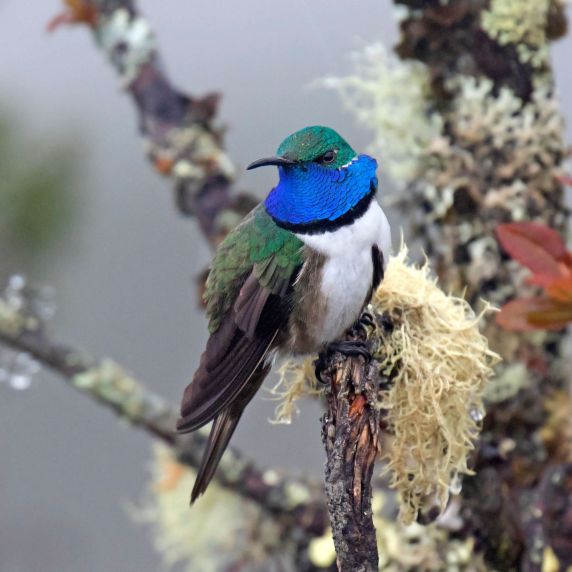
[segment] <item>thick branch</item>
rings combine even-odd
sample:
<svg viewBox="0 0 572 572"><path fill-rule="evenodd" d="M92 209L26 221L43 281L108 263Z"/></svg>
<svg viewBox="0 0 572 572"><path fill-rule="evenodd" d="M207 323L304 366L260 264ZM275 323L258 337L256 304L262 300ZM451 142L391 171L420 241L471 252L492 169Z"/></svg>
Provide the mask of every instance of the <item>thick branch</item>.
<svg viewBox="0 0 572 572"><path fill-rule="evenodd" d="M42 364L61 376L69 385L101 403L135 426L142 429L171 446L176 456L182 463L197 469L206 441L205 432L199 431L182 437L174 432L177 410L161 398L148 390L119 366L109 361L98 361L78 349L57 342L48 337L36 319L23 316L12 310L4 303L0 302L0 343L19 351L27 352ZM252 461L231 447L225 454L225 459L214 477L220 484L257 503L287 526L303 529L309 537L322 536L329 525L321 483L259 468Z"/></svg>
<svg viewBox="0 0 572 572"><path fill-rule="evenodd" d="M499 224L517 220L535 220L566 233L568 215L560 177L567 152L562 119L555 98L549 58L549 42L567 33L565 3L555 0L516 2L454 0L445 4L435 1L393 0L406 7L397 52L402 59L422 61L432 84L427 103L427 114L444 126L439 139L429 144L419 164L419 178L409 182L403 205L417 223L417 230L445 288L465 292L471 304L483 298L499 306L516 295L523 298L531 292L512 262L499 248L493 233ZM546 525L533 515L537 512L529 499L539 495L554 455L539 436L546 433L551 414L549 404L552 394L567 383L564 375L568 366L561 364L563 333L548 333L526 336L499 330L491 315L483 331L505 362L499 369L498 387L508 388L509 392L491 396L479 450L474 463L475 477L465 480L462 510L466 531L475 537L477 546L493 569L527 569L525 563L533 543L536 547L537 567L541 566L542 554L550 534L538 535L528 523L533 520L539 528Z"/></svg>

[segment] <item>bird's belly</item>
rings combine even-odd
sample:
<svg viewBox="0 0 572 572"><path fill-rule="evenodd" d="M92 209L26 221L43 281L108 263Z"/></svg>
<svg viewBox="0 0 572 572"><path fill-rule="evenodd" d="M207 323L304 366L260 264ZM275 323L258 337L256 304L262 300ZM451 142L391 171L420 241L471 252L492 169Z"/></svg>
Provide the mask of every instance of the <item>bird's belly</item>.
<svg viewBox="0 0 572 572"><path fill-rule="evenodd" d="M328 344L340 338L348 328L352 326L358 318L370 292L373 278L373 262L371 248L356 252L327 257L312 252L307 253L307 260L295 285L295 300L289 323L287 349L295 353L309 353L320 351Z"/></svg>
<svg viewBox="0 0 572 572"><path fill-rule="evenodd" d="M371 287L373 272L373 267L371 249L366 249L359 253L355 253L330 258L324 266L320 289L320 294L325 302L324 306L325 310L320 321L316 325L314 337L320 345L326 344L341 337L346 330L352 326L359 317L365 303Z"/></svg>
<svg viewBox="0 0 572 572"><path fill-rule="evenodd" d="M295 285L293 310L289 324L289 350L299 353L309 353L321 350L326 345L340 338L348 328L354 324L368 300L374 277L373 246L378 247L387 262L391 238L386 217L376 201L372 202L366 213L351 224L327 233L297 236L305 243L305 262Z"/></svg>

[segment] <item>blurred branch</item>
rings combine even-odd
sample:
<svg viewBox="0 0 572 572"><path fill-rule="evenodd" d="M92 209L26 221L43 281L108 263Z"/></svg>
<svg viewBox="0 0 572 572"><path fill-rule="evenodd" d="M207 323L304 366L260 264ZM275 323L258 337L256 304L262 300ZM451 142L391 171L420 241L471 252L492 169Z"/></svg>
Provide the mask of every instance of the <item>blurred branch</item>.
<svg viewBox="0 0 572 572"><path fill-rule="evenodd" d="M20 352L26 352L43 365L55 372L71 386L112 410L123 419L169 445L180 462L197 469L206 440L205 431L200 431L184 436L175 434L176 409L157 395L151 392L119 366L111 361L98 361L81 351L51 339L38 319L15 311L6 303L0 300L0 343ZM255 467L254 463L235 449L229 447L226 457L227 462L222 463L214 478L219 483L246 498L251 500L276 517L288 529L296 528L302 530L310 537L323 535L328 526L328 521L321 483Z"/></svg>
<svg viewBox="0 0 572 572"><path fill-rule="evenodd" d="M157 50L156 39L147 21L139 12L135 3L127 0L66 0L67 11L54 19L48 28L52 29L64 23L83 23L91 29L95 42L117 73L122 85L131 96L139 118L139 127L145 142L148 157L155 169L170 179L174 186L177 206L180 214L196 216L203 232L211 244L217 244L224 236L258 201L250 196L238 194L231 195L231 188L235 178L235 168L223 148L223 130L214 123L220 97L216 92L199 98L184 93L174 86L164 70Z"/></svg>

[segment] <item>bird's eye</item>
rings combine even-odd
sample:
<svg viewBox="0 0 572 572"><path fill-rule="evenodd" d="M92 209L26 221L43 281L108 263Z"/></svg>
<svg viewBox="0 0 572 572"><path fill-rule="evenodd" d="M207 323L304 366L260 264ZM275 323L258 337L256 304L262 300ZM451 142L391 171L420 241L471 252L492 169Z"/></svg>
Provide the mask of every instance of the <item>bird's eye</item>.
<svg viewBox="0 0 572 572"><path fill-rule="evenodd" d="M323 154L319 159L320 164L329 164L333 163L336 158L337 154L337 150L330 150Z"/></svg>

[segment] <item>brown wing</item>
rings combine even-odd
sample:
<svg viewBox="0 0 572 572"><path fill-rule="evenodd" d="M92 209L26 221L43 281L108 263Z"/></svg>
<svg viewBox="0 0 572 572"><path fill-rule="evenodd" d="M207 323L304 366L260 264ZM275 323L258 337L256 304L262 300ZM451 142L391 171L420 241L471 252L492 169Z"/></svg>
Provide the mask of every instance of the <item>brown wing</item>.
<svg viewBox="0 0 572 572"><path fill-rule="evenodd" d="M210 337L192 382L186 388L182 399L181 416L177 424L178 432L189 432L197 429L206 424L214 418L237 397L255 373L264 367L268 354L275 344L279 332L286 324L288 313L288 286L292 283L294 276L281 278L275 277L270 282L262 280L265 284L272 284L272 288L260 286L260 268L255 267L246 279L235 302L222 321L221 325ZM278 284L282 280L286 280L286 284Z"/></svg>

